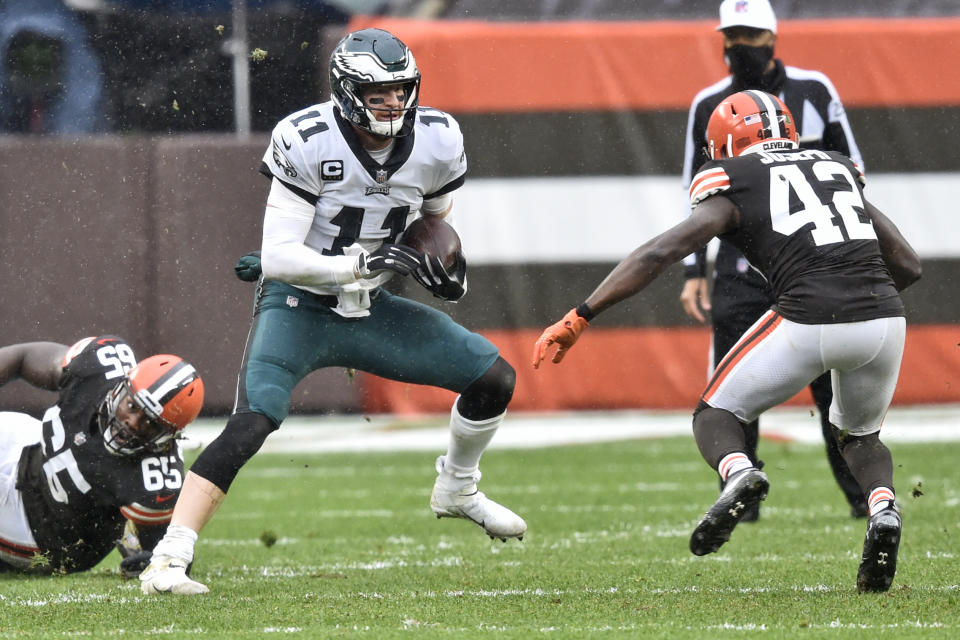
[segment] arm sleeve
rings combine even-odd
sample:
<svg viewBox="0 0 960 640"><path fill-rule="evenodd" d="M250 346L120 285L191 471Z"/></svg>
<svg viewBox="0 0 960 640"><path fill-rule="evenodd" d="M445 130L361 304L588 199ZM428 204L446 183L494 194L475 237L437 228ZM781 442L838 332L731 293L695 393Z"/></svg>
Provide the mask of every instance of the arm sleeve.
<svg viewBox="0 0 960 640"><path fill-rule="evenodd" d="M436 197L424 200L420 210L425 214L445 216L452 206L452 195L447 193Z"/></svg>
<svg viewBox="0 0 960 640"><path fill-rule="evenodd" d="M684 158L682 178L683 196L681 203L684 216L689 216L691 212L689 194L689 190L695 170L703 163L703 153L702 149L705 144L705 133L701 133L697 130L705 127L699 127L697 115L697 108L700 102L699 95L694 100L689 110L684 149ZM684 278L686 279L706 277L706 247L683 258Z"/></svg>
<svg viewBox="0 0 960 640"><path fill-rule="evenodd" d="M438 127L429 138L429 144L436 163L436 171L432 173L432 178L425 187L424 203L450 193L464 184L468 166L465 152L463 136L458 122L450 115L442 112L436 111L446 123L446 127Z"/></svg>
<svg viewBox="0 0 960 640"><path fill-rule="evenodd" d="M169 523L173 513L173 505L171 504L168 508L154 504L145 504L138 502L133 502L120 508L121 514L139 527L162 525Z"/></svg>
<svg viewBox="0 0 960 640"><path fill-rule="evenodd" d="M862 157L856 142L843 105L839 95L829 78L823 75L821 81L829 94L830 98L824 120L825 124L822 141L823 149L829 151L837 151L851 158L859 167L862 172L864 168Z"/></svg>
<svg viewBox="0 0 960 640"><path fill-rule="evenodd" d="M353 269L357 262L357 255L324 256L303 243L311 228L315 212L314 206L290 190L275 178L272 183L265 210L261 254L262 271L265 278L279 280L290 284L316 287L347 284L358 281Z"/></svg>

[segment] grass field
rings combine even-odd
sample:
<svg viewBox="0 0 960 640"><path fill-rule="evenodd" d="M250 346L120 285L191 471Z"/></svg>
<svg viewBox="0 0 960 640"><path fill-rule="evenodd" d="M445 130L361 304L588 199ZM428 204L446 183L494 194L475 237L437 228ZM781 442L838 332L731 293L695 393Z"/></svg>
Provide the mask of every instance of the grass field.
<svg viewBox="0 0 960 640"><path fill-rule="evenodd" d="M530 529L523 543L491 541L467 521L434 518L427 504L434 476L433 455L425 453L261 454L247 465L198 545L194 577L209 584L213 592L197 598L141 596L138 582L119 579L116 553L90 573L52 578L0 575L0 638L116 638L150 636L181 638L435 638L622 638L791 638L960 637L960 443L892 445L905 524L898 576L887 595L857 595L854 584L866 521L851 519L819 446L764 441L760 447L772 485L758 524L742 524L721 552L700 559L686 548L691 528L717 495L715 477L699 458L691 437L539 449L493 451L484 458L482 489L525 516Z"/></svg>

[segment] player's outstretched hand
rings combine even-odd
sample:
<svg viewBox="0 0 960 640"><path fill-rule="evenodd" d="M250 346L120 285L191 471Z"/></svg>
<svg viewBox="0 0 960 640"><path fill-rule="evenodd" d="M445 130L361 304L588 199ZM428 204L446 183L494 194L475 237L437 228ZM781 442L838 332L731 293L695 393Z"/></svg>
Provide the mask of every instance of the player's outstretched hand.
<svg viewBox="0 0 960 640"><path fill-rule="evenodd" d="M533 359L532 363L534 368L539 368L540 364L546 356L548 348L553 344L557 344L558 348L552 360L553 363L560 363L568 351L576 342L581 334L589 325L588 321L579 315L575 308L567 312L561 320L544 330L534 345Z"/></svg>
<svg viewBox="0 0 960 640"><path fill-rule="evenodd" d="M361 254L358 259L356 271L359 278L366 279L374 277L384 270L389 270L404 276L408 275L418 267L422 259L422 254L414 249L404 245L394 244L384 244L370 254Z"/></svg>
<svg viewBox="0 0 960 640"><path fill-rule="evenodd" d="M257 250L248 253L240 257L234 267L235 275L241 280L247 282L254 282L258 280L262 272L261 265L261 252Z"/></svg>
<svg viewBox="0 0 960 640"><path fill-rule="evenodd" d="M436 297L448 301L456 301L462 298L466 292L466 261L464 255L458 251L454 263L450 269L445 269L440 258L423 253L423 258L417 269L412 272L414 279Z"/></svg>

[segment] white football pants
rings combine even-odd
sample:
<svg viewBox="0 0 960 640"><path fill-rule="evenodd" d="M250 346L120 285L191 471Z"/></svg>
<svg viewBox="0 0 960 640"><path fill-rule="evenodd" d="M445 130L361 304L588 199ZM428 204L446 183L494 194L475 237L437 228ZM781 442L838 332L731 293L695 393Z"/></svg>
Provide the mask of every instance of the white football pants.
<svg viewBox="0 0 960 640"><path fill-rule="evenodd" d="M809 325L789 321L772 310L764 314L742 337L718 365L702 396L708 406L728 410L744 422L750 422L765 411L791 398L824 372L830 371L834 396L829 415L832 425L858 436L866 435L879 431L896 386L904 347L906 322L903 316L848 323Z"/></svg>
<svg viewBox="0 0 960 640"><path fill-rule="evenodd" d="M28 522L21 494L16 488L16 483L20 457L23 447L39 442L42 436L42 423L27 414L11 412L0 412L0 560L19 569L25 570L30 567L34 554L39 552Z"/></svg>

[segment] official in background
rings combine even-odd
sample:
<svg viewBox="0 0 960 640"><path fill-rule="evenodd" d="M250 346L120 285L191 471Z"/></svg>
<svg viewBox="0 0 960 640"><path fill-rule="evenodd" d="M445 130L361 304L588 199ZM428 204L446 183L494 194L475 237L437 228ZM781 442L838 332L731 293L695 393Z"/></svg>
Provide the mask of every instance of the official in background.
<svg viewBox="0 0 960 640"><path fill-rule="evenodd" d="M863 171L863 164L840 98L829 78L821 72L788 66L774 56L777 33L777 20L768 0L723 0L719 10L724 57L731 75L700 91L693 100L688 117L683 172L683 188L688 191L693 176L709 158L706 149L707 122L716 107L727 97L743 90L758 89L780 97L795 117L800 147L840 152L854 161ZM708 292L705 248L683 260L685 281L680 298L685 312L700 323L707 321L703 311L711 311L712 333L711 371L740 337L775 302L766 280L732 244L721 238L714 267L712 294ZM846 465L831 434L829 411L832 395L829 375L824 374L809 385L819 413L827 455L833 474L848 501L852 517L865 517L867 513L866 499ZM759 419L744 425L748 453L753 463L762 466L757 453ZM744 521L757 520L759 511L746 515Z"/></svg>

